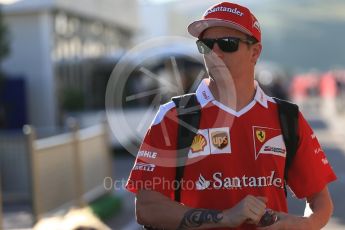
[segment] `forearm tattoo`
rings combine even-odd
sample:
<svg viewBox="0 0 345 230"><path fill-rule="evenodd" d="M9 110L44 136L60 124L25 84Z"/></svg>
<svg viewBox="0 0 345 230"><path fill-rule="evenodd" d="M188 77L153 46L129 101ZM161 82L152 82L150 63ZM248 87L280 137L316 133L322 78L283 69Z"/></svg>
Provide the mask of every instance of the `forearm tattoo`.
<svg viewBox="0 0 345 230"><path fill-rule="evenodd" d="M199 227L204 224L217 223L219 223L223 218L222 214L221 216L221 211L210 210L204 209L193 209L186 212L180 224L178 229L180 230L187 229L193 229L197 227Z"/></svg>

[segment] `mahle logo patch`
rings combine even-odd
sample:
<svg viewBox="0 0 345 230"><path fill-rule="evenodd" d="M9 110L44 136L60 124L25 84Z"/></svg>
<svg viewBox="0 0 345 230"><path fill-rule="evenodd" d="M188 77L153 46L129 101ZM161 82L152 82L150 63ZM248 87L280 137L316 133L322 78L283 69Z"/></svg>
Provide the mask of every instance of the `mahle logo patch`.
<svg viewBox="0 0 345 230"><path fill-rule="evenodd" d="M219 149L223 149L224 148L228 145L229 141L229 138L227 133L225 132L217 131L212 133L211 132L211 137L213 146L214 146Z"/></svg>
<svg viewBox="0 0 345 230"><path fill-rule="evenodd" d="M266 134L265 130L259 129L260 130L256 130L256 136L258 140L262 143L264 142L266 138Z"/></svg>

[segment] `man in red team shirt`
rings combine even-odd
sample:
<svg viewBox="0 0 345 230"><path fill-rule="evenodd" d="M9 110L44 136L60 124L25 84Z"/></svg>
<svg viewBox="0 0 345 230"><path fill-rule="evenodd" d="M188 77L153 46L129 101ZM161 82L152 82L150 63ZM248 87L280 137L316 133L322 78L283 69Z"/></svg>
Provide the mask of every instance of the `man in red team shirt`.
<svg viewBox="0 0 345 230"><path fill-rule="evenodd" d="M197 43L199 51L203 54L209 78L202 81L196 92L197 99L201 106L201 117L198 133L195 137L189 152L184 172L180 202L174 201L174 188L177 135L178 124L176 107L172 101L162 105L146 135L127 183L127 190L136 193L136 213L138 223L160 229L256 229L260 220L267 209L273 210L278 219L274 224L261 229L321 229L328 221L332 213L333 207L327 184L337 179L312 130L300 112L298 119L298 129L299 141L297 151L289 171L287 183L298 198L306 198L312 211L312 215L303 217L288 214L287 205L284 189L284 170L286 155L286 149L281 132L276 102L264 93L254 79L254 67L262 51L260 26L254 15L245 7L225 1L212 7L204 14L203 19L191 23L188 28L189 33L198 39Z"/></svg>

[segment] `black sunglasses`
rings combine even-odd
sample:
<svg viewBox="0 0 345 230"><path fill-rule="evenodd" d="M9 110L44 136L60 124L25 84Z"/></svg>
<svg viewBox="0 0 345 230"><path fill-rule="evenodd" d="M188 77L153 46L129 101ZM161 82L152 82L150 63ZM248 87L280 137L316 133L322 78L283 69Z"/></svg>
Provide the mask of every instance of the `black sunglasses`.
<svg viewBox="0 0 345 230"><path fill-rule="evenodd" d="M253 40L240 38L236 37L222 37L224 38L210 39L206 38L197 40L196 42L198 49L201 54L208 54L213 48L215 43L217 43L220 49L225 52L235 52L238 50L239 44L240 41L248 44L252 44L256 43Z"/></svg>

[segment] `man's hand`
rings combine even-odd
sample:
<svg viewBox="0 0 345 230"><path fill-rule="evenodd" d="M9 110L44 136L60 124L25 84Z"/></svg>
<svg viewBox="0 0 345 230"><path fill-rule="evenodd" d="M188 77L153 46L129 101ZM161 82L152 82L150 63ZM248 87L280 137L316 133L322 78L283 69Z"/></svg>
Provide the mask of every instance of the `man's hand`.
<svg viewBox="0 0 345 230"><path fill-rule="evenodd" d="M259 230L301 230L308 229L313 230L311 227L307 218L303 217L296 216L284 213L276 213L276 214L278 217L278 221L270 226L257 228Z"/></svg>
<svg viewBox="0 0 345 230"><path fill-rule="evenodd" d="M248 195L243 199L235 206L233 208L229 209L223 211L223 224L229 227L237 227L244 223L253 224L258 224L261 218L264 214L266 209L267 198L263 197L255 197L251 195Z"/></svg>

